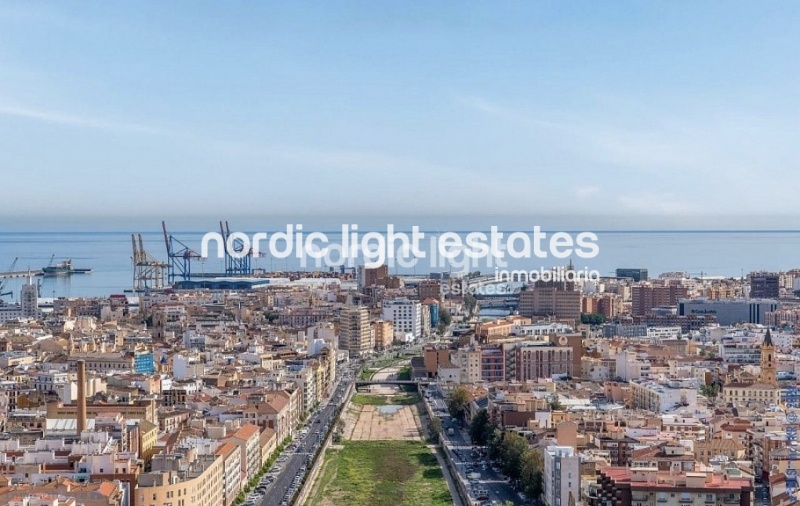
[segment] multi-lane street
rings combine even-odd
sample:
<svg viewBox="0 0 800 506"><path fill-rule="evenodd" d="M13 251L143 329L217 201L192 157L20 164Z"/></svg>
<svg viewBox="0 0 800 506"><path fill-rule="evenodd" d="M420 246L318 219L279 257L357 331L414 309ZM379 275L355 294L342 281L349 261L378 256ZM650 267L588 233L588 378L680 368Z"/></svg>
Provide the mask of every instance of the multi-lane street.
<svg viewBox="0 0 800 506"><path fill-rule="evenodd" d="M274 476L270 484L266 477L261 481L266 487L265 495L259 497L256 492L247 498L250 505L265 506L279 506L291 504L294 497L300 489L303 478L307 472L312 457L320 448L327 432L331 428L330 424L334 422L336 411L343 401L344 395L353 381L353 370L349 367L343 371L339 382L329 400L310 416L307 422L307 434L300 433L279 459L285 461L275 464L281 468L274 473L270 472L268 476Z"/></svg>
<svg viewBox="0 0 800 506"><path fill-rule="evenodd" d="M459 427L447 412L444 396L433 384L427 391L431 394L425 400L430 406L432 411L439 416L442 422L443 434L445 441L445 450L455 464L458 471L457 478L466 484L473 504L502 504L508 501L514 504L524 504L523 499L509 484L497 468L492 468L484 449L473 445L467 429Z"/></svg>

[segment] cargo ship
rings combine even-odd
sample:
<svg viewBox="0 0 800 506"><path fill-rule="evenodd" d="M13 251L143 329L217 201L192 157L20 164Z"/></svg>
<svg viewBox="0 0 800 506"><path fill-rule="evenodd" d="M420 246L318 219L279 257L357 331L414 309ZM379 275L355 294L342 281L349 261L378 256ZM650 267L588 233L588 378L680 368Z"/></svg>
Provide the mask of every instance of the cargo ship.
<svg viewBox="0 0 800 506"><path fill-rule="evenodd" d="M74 268L71 259L67 259L54 265L49 265L42 268L42 274L45 276L63 276L75 274L81 274L92 273L90 268Z"/></svg>

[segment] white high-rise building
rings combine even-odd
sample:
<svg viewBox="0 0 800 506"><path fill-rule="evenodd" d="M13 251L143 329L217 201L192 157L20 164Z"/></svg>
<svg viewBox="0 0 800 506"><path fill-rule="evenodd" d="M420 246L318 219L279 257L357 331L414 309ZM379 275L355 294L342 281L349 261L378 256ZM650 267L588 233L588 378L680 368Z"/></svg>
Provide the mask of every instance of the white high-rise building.
<svg viewBox="0 0 800 506"><path fill-rule="evenodd" d="M33 278L29 275L28 280L22 287L20 296L22 313L24 317L38 318L40 315L38 304L38 286L33 282Z"/></svg>
<svg viewBox="0 0 800 506"><path fill-rule="evenodd" d="M573 448L568 446L548 446L544 453L544 470L543 474L544 484L544 498L546 506L569 506L571 496L575 505L580 502L580 457L576 455Z"/></svg>
<svg viewBox="0 0 800 506"><path fill-rule="evenodd" d="M406 298L399 298L395 299L383 300L382 319L392 321L395 332L406 333L411 333L414 339L418 339L422 337L422 307L420 302Z"/></svg>
<svg viewBox="0 0 800 506"><path fill-rule="evenodd" d="M0 304L0 323L19 319L32 318L36 319L41 317L41 312L38 305L38 287L34 282L32 276L29 275L27 282L22 287L20 295L20 303L11 305Z"/></svg>

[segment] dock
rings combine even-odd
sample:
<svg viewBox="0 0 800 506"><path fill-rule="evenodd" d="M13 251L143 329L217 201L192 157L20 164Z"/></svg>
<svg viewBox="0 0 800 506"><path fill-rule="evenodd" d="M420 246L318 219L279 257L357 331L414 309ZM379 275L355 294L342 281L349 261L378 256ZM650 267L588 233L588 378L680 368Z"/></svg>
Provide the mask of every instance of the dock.
<svg viewBox="0 0 800 506"><path fill-rule="evenodd" d="M40 269L30 269L32 270L16 271L12 271L0 272L0 279L20 278L24 278L29 276L38 276L43 275L43 271Z"/></svg>

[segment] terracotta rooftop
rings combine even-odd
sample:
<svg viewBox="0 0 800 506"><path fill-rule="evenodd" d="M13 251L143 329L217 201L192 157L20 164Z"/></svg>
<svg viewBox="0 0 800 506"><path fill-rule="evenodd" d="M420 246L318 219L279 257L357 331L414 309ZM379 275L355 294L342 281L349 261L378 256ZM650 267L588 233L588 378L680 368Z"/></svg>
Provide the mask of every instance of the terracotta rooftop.
<svg viewBox="0 0 800 506"><path fill-rule="evenodd" d="M658 472L658 482L632 481L632 473L630 468L614 467L607 467L601 471L601 474L609 477L617 484L629 484L632 490L643 489L685 490L688 491L693 489L686 487L685 483L681 483L680 478L686 476L682 474L676 475L672 475L668 472ZM730 478L726 479L720 474L712 474L711 480L703 483L702 490L740 491L744 489L752 490L752 484L749 479L735 478ZM677 484L672 483L677 479Z"/></svg>

